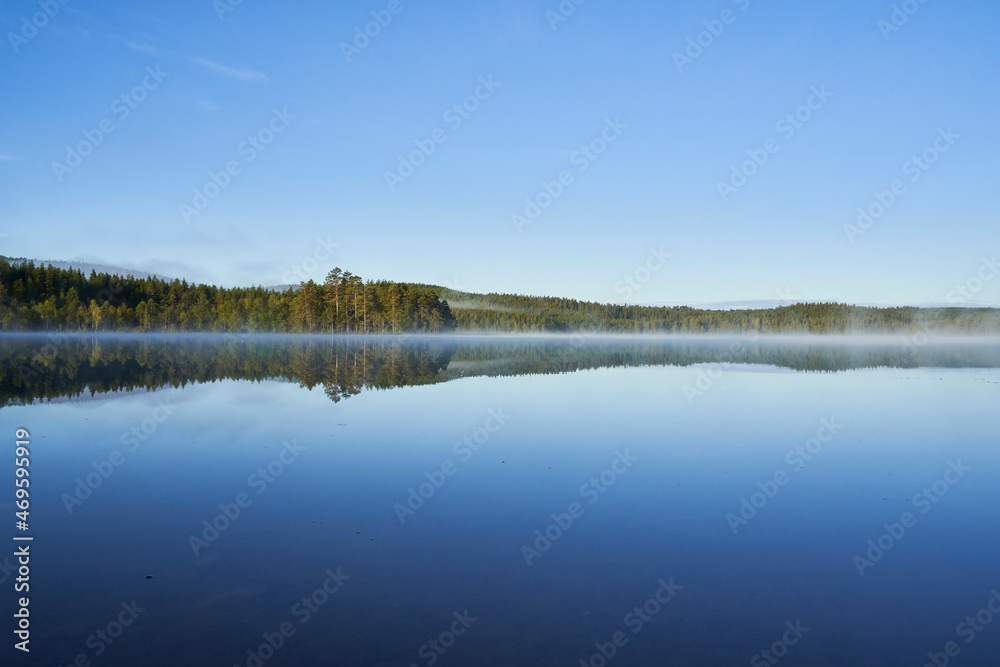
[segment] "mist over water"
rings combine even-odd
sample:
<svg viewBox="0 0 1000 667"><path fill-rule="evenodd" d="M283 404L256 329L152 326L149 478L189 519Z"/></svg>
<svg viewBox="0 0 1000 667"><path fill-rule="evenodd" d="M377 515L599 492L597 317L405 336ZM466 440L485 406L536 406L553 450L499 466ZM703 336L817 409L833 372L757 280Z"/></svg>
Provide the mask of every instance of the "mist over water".
<svg viewBox="0 0 1000 667"><path fill-rule="evenodd" d="M709 365L714 372L769 366L798 371L841 371L866 368L1000 368L1000 337L943 337L925 340L890 336L684 336L482 335L333 336L172 334L39 335L23 334L0 337L0 355L4 370L0 376L0 399L3 404L95 394L228 379L261 381L283 379L310 388L320 384L333 399L368 388L385 388L453 381L472 377L560 373L609 367L682 366Z"/></svg>

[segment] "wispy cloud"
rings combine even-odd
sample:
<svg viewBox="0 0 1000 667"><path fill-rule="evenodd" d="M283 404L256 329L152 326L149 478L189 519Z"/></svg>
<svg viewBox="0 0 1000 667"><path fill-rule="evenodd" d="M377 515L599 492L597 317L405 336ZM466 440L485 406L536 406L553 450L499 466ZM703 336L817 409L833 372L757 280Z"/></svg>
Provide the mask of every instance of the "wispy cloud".
<svg viewBox="0 0 1000 667"><path fill-rule="evenodd" d="M243 81L268 81L267 75L263 73L250 70L244 70L232 68L206 59L198 58L190 58L191 61L208 69L216 73Z"/></svg>
<svg viewBox="0 0 1000 667"><path fill-rule="evenodd" d="M137 43L130 41L125 41L126 46L136 51L152 55L158 55L160 52L158 48L150 45Z"/></svg>
<svg viewBox="0 0 1000 667"><path fill-rule="evenodd" d="M14 161L19 160L19 158L9 155L5 153L0 153L0 162L10 161Z"/></svg>
<svg viewBox="0 0 1000 667"><path fill-rule="evenodd" d="M64 6L60 9L62 11L84 17L88 20L94 21L93 16L89 13L74 6Z"/></svg>
<svg viewBox="0 0 1000 667"><path fill-rule="evenodd" d="M252 70L236 68L204 58L189 56L155 46L149 43L154 39L143 33L135 33L129 38L110 34L109 38L119 42L128 48L137 52L158 57L170 57L183 58L214 73L238 80L250 82L266 82L270 79L265 73Z"/></svg>
<svg viewBox="0 0 1000 667"><path fill-rule="evenodd" d="M215 111L219 108L215 103L207 100L203 100L198 102L198 106L202 109L210 112Z"/></svg>

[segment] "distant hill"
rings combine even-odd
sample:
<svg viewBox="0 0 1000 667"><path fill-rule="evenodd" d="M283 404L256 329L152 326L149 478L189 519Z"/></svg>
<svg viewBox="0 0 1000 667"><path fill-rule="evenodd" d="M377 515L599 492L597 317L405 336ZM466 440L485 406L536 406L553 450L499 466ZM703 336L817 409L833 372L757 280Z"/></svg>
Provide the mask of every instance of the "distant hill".
<svg viewBox="0 0 1000 667"><path fill-rule="evenodd" d="M87 276L93 271L99 274L103 273L111 275L132 276L136 278L155 278L170 282L175 278L151 272L117 266L79 261L69 261L26 258L16 258L0 256L3 259L12 264L21 264L30 261L37 266L45 266L50 265L57 268L67 270L72 269L81 271Z"/></svg>
<svg viewBox="0 0 1000 667"><path fill-rule="evenodd" d="M766 302L734 302L713 308L681 306L628 305L591 302L559 297L472 293L434 285L412 284L414 288L431 290L448 303L459 331L544 332L578 331L616 333L727 333L753 331L766 333L868 333L944 331L969 334L1000 334L1000 309L976 307L879 307L821 302L785 304Z"/></svg>
<svg viewBox="0 0 1000 667"><path fill-rule="evenodd" d="M24 263L31 261L37 266L45 266L50 265L56 268L67 270L71 269L78 270L89 276L91 271L101 274L128 276L139 278L154 278L169 282L178 279L172 276L105 264L76 261L48 260L22 257L18 258L8 257L0 255L0 258L12 264ZM299 284L280 284L278 285L262 286L265 290L277 292L284 292L291 288L297 291Z"/></svg>

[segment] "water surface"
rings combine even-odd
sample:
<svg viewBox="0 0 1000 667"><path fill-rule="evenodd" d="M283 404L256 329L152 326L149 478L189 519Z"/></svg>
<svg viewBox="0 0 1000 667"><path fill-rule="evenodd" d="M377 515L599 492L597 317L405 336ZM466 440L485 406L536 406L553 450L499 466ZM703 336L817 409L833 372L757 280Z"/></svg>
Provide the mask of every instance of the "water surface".
<svg viewBox="0 0 1000 667"><path fill-rule="evenodd" d="M1000 394L1000 346L993 342L871 340L499 338L89 337L6 336L0 339L0 422L11 445L18 426L32 432L32 665L69 665L81 654L94 665L256 665L300 665L661 665L771 665L761 650L790 665L923 665L955 641L953 665L996 665L1000 631L987 606L1000 584L996 408ZM0 506L13 514L13 463L7 462ZM137 617L117 637L95 635L129 610ZM1 570L7 607L15 608L9 575Z"/></svg>

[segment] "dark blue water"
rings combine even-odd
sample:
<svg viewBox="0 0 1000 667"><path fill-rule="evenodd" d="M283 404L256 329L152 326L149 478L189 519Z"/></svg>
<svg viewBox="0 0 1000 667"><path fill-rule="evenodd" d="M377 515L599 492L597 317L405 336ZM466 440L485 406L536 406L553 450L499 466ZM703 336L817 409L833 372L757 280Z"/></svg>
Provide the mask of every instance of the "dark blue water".
<svg viewBox="0 0 1000 667"><path fill-rule="evenodd" d="M31 654L13 650L14 575L1 570L6 634L3 664L91 665L854 665L1000 665L1000 454L996 417L1000 386L996 345L938 345L906 351L896 339L875 345L748 342L738 355L715 343L556 340L372 343L274 342L269 348L231 339L222 344L161 339L151 347L109 339L60 343L7 339L0 418L6 451L0 507L9 523L2 540L14 545L14 429L31 433Z"/></svg>

